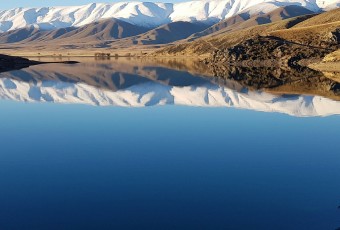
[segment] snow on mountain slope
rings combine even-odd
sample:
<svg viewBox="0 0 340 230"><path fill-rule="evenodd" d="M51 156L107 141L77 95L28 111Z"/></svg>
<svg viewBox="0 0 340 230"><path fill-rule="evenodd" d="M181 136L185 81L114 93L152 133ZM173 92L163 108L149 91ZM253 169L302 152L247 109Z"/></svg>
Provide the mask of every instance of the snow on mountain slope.
<svg viewBox="0 0 340 230"><path fill-rule="evenodd" d="M239 92L224 86L220 86L210 82L189 86L185 86L167 85L157 81L141 81L137 84L115 90L113 90L97 87L81 82L62 82L57 80L37 81L21 81L15 78L20 75L20 71L15 71L5 74L11 78L5 77L0 78L0 99L28 102L43 102L75 104L84 104L100 106L138 107L164 105L177 105L207 107L228 107L266 112L277 112L299 117L320 116L327 116L336 114L340 114L340 102L317 96L288 96L274 95L259 91ZM21 74L25 74L24 69ZM57 77L64 78L62 75Z"/></svg>
<svg viewBox="0 0 340 230"><path fill-rule="evenodd" d="M199 1L192 1L180 3L162 3L140 2L121 2L109 4L101 3L95 3L82 6L64 7L23 8L19 8L0 11L0 32L3 32L28 26L34 25L42 29L62 28L74 26L78 27L101 19L110 18L115 18L123 20L136 25L154 27L172 22L181 21L199 21L213 23L218 21L235 15L239 13L244 12L253 14L258 13L266 13L281 6L290 5L299 5L313 11L318 11L322 9L328 9L340 6L340 0L242 0L201 0Z"/></svg>

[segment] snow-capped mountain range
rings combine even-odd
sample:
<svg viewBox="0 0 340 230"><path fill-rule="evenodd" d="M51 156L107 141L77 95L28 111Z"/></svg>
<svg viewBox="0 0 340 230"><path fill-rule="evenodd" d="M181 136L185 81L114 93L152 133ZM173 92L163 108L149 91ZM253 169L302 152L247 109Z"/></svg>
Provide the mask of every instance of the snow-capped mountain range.
<svg viewBox="0 0 340 230"><path fill-rule="evenodd" d="M110 18L116 18L137 25L150 27L154 27L172 22L181 21L195 21L208 23L212 24L240 13L245 13L249 15L267 13L279 7L290 5L299 5L315 12L332 9L340 6L340 0L201 0L197 1L191 1L179 3L167 3L133 2L103 3L95 3L81 6L63 7L22 8L13 9L0 11L0 32L4 32L33 25L38 28L47 30L56 28L77 27L85 25L98 20Z"/></svg>

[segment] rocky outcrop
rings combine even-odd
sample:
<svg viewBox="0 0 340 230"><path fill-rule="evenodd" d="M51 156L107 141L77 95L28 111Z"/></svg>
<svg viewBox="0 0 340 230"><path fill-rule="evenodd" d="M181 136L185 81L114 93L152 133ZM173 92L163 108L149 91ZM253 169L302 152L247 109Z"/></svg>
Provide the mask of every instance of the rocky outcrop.
<svg viewBox="0 0 340 230"><path fill-rule="evenodd" d="M334 31L330 32L329 37L329 41L335 44L340 44L340 28L338 28Z"/></svg>
<svg viewBox="0 0 340 230"><path fill-rule="evenodd" d="M6 55L1 55L0 53L0 72L5 72L7 71L20 69L28 67L32 65L42 64L41 63L41 62L36 61L32 61L28 59L19 57L10 56Z"/></svg>
<svg viewBox="0 0 340 230"><path fill-rule="evenodd" d="M282 38L271 36L258 36L240 43L238 45L222 50L216 50L212 53L211 57L205 60L205 63L210 65L210 66L222 64L239 66L250 67L261 67L282 66L286 66L294 68L299 68L302 62L306 62L306 60L316 59L320 59L329 53L335 50L339 45L338 41L339 37L339 31L335 30L328 38L326 47L316 47L308 45L300 44L281 39Z"/></svg>

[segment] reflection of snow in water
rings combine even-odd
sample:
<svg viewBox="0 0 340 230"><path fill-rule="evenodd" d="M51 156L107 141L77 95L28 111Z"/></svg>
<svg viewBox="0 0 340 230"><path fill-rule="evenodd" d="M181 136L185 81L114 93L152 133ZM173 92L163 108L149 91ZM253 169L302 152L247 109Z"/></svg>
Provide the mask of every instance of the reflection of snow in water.
<svg viewBox="0 0 340 230"><path fill-rule="evenodd" d="M340 102L335 101L318 96L293 96L289 97L267 94L269 93L248 91L242 92L238 92L228 88L209 83L203 85L193 86L170 86L154 81L134 85L130 87L114 91L107 89L102 89L82 83L67 83L56 81L48 81L31 83L7 78L2 78L0 81L0 98L19 101L32 102L74 103L104 106L138 107L160 105L180 105L191 106L214 107L230 107L254 110L258 111L283 113L295 116L326 116L336 114L340 114Z"/></svg>

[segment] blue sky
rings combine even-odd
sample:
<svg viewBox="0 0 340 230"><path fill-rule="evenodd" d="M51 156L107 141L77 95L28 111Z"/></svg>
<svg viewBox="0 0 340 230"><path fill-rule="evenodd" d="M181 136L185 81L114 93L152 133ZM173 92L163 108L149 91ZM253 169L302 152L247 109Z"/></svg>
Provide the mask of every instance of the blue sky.
<svg viewBox="0 0 340 230"><path fill-rule="evenodd" d="M115 2L119 2L122 0L113 0L115 1L104 0L100 1L96 0L72 0L74 1L66 0L29 0L31 1L23 0L2 0L2 2L0 6L0 9L7 9L21 7L29 7L50 6L79 5L91 3L96 2L108 2L112 3ZM182 2L186 0L148 0L146 1L153 2L169 2L173 3L178 2ZM128 0L123 0L126 1L130 1Z"/></svg>

